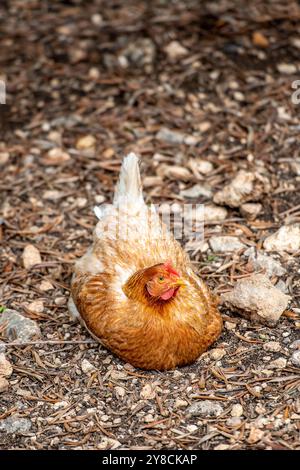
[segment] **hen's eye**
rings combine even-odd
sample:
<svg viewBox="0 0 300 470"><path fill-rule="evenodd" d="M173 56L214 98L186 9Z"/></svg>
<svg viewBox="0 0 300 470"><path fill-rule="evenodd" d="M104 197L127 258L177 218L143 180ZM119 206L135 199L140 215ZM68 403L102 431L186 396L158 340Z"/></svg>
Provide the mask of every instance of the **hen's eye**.
<svg viewBox="0 0 300 470"><path fill-rule="evenodd" d="M164 280L164 277L162 276L161 276L157 279L161 282L165 281Z"/></svg>

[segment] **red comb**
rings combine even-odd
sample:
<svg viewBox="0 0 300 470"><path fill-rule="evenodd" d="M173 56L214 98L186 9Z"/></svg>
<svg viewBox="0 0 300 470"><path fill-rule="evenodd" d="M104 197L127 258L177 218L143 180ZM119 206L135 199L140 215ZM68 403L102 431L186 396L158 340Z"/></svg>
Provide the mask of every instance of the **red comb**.
<svg viewBox="0 0 300 470"><path fill-rule="evenodd" d="M178 271L176 271L171 262L171 260L170 262L169 260L165 262L163 266L164 266L164 267L169 273L177 276L180 277L180 275Z"/></svg>

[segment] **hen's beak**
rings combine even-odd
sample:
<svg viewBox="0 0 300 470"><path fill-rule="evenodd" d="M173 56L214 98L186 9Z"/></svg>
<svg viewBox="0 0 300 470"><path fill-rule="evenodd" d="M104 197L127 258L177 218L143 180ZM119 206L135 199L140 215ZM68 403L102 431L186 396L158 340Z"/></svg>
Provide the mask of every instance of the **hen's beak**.
<svg viewBox="0 0 300 470"><path fill-rule="evenodd" d="M184 279L179 278L173 283L173 287L182 287L186 286L186 283L182 280Z"/></svg>

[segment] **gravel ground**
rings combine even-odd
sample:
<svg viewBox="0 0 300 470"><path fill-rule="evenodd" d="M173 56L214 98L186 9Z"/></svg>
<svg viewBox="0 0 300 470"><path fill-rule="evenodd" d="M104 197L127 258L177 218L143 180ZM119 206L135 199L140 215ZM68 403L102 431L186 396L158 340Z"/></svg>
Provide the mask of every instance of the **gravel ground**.
<svg viewBox="0 0 300 470"><path fill-rule="evenodd" d="M7 0L0 5L0 78L7 82L7 105L1 105L0 156L2 180L0 238L3 246L0 255L1 271L0 304L32 320L41 330L23 346L14 344L0 327L0 449L299 449L300 407L299 343L300 247L296 237L292 248L267 250L269 236L285 225L300 226L299 104L292 102L292 82L300 78L300 8L296 1L253 2L143 1L35 1ZM97 344L68 316L67 303L73 261L90 246L95 219L91 208L97 203L110 202L123 155L133 150L141 156L146 198L150 202L205 203L207 207L204 244L184 242L198 272L219 296L256 271L265 272L266 262L257 264L250 254L258 250L278 262L267 274L273 284L292 298L275 327L254 323L223 307L224 331L214 347L191 366L168 372L145 372L123 363ZM232 180L243 171L253 176L249 192L232 196ZM229 240L210 241L220 235L233 237L234 252L227 252ZM228 184L230 195L221 193Z"/></svg>

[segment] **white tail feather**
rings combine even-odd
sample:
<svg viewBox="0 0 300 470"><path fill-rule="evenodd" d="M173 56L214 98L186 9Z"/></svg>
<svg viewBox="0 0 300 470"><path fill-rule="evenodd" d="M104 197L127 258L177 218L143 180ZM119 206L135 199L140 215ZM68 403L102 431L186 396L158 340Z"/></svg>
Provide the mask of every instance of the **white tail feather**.
<svg viewBox="0 0 300 470"><path fill-rule="evenodd" d="M141 180L139 168L139 158L133 153L129 153L124 159L122 165L118 182L115 190L113 202L114 206L133 206L138 207L145 204L143 197ZM107 213L107 207L105 205L94 207L94 212L98 219L101 219Z"/></svg>
<svg viewBox="0 0 300 470"><path fill-rule="evenodd" d="M139 166L139 162L138 158L134 153L130 153L124 158L121 169L118 183L116 187L113 201L114 205L118 206L124 204L144 204Z"/></svg>

